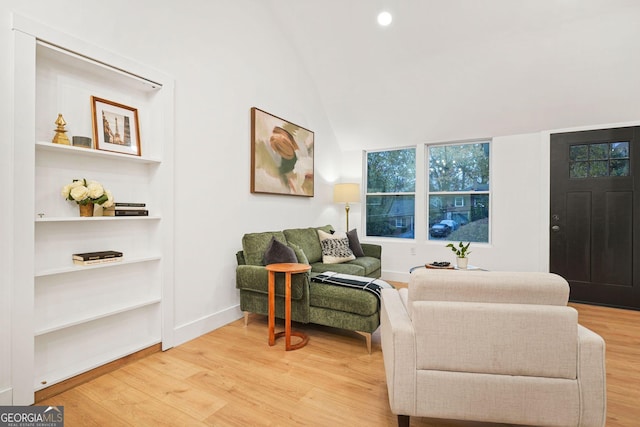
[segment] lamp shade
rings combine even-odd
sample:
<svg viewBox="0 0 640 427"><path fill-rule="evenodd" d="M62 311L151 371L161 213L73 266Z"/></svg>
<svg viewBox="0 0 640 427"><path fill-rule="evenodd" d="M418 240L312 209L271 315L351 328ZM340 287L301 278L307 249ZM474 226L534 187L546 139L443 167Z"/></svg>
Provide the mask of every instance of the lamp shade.
<svg viewBox="0 0 640 427"><path fill-rule="evenodd" d="M334 202L339 203L345 203L360 202L360 188L359 184L355 183L342 183L340 184L335 184L334 189Z"/></svg>

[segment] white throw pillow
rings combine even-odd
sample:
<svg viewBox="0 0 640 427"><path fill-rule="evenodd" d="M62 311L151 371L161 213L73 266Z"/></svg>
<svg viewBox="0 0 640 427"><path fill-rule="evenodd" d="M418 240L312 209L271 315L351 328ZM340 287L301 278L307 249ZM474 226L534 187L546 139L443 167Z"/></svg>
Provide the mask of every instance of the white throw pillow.
<svg viewBox="0 0 640 427"><path fill-rule="evenodd" d="M356 259L356 258L349 246L349 241L345 232L337 232L332 235L321 230L318 230L319 237L322 248L322 257L323 263L330 264L336 264L345 262Z"/></svg>

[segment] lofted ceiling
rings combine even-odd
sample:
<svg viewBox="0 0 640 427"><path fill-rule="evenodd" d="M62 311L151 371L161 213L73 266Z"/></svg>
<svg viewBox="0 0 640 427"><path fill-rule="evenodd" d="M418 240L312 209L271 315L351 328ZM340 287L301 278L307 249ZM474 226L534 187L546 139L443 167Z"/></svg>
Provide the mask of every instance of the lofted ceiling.
<svg viewBox="0 0 640 427"><path fill-rule="evenodd" d="M640 120L640 1L630 0L270 0L270 6L278 24L299 55L291 64L302 64L301 72L310 74L338 141L345 150L397 146L426 142L438 142L527 133L558 128ZM382 9L394 14L390 27L380 27L375 19Z"/></svg>

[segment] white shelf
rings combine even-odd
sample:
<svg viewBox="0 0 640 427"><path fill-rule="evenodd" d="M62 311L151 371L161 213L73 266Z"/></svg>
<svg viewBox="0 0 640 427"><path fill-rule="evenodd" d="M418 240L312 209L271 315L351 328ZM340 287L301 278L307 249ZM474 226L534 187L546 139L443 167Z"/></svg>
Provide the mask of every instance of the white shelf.
<svg viewBox="0 0 640 427"><path fill-rule="evenodd" d="M101 356L83 360L82 362L70 367L63 368L43 374L40 378L46 378L46 382L42 383L45 380L36 378L34 385L34 391L38 391L50 386L101 366L119 359L124 355L132 354L162 342L160 339L153 338L146 341L137 343L137 344L115 349L108 354Z"/></svg>
<svg viewBox="0 0 640 427"><path fill-rule="evenodd" d="M135 163L154 164L159 164L162 162L160 159L150 158L142 156L136 156L100 150L66 145L56 144L50 142L36 141L36 150L44 152L51 151L49 152L63 153L66 155L70 155L97 159L98 158L122 160Z"/></svg>
<svg viewBox="0 0 640 427"><path fill-rule="evenodd" d="M11 334L12 403L20 405L33 404L33 392L159 343L168 349L171 345L173 326L173 226L174 80L171 76L14 14L12 77L16 95L13 99L13 154L16 166L12 179L31 191L14 192L10 206L21 206L26 215L14 215L13 227L16 237L13 247L13 305L15 313ZM61 112L68 123L68 136L93 136L91 95L135 107L139 117L142 156L52 143L55 116ZM61 187L75 177L85 177L105 184L117 200L145 201L155 215L116 217L79 217L77 206L61 198ZM71 253L97 251L101 248L118 248L127 257L119 262L81 266L72 264Z"/></svg>
<svg viewBox="0 0 640 427"><path fill-rule="evenodd" d="M35 273L35 277L42 277L60 274L83 272L94 269L105 268L111 268L126 265L161 260L161 256L150 256L148 257L131 258L123 259L122 261L82 266L76 265L75 264L68 266L58 268L42 270Z"/></svg>
<svg viewBox="0 0 640 427"><path fill-rule="evenodd" d="M47 334L67 328L83 324L92 321L141 308L155 304L159 304L162 300L159 298L154 298L149 300L124 306L110 308L101 312L97 312L91 316L50 326L45 328L34 331L34 336L39 336Z"/></svg>
<svg viewBox="0 0 640 427"><path fill-rule="evenodd" d="M104 216L82 217L78 216L74 217L41 217L43 218L36 217L35 220L36 223L58 222L77 222L100 221L117 221L128 220L126 221L135 220L141 221L152 220L160 220L162 217L155 215L151 216L120 216L116 217L112 216Z"/></svg>

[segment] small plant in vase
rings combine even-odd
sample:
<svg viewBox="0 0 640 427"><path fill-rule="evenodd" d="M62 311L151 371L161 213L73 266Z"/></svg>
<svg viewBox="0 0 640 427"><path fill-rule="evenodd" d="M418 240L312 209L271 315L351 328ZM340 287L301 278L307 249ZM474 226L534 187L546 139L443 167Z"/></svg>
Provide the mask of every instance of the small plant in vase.
<svg viewBox="0 0 640 427"><path fill-rule="evenodd" d="M458 268L462 269L466 269L468 264L468 260L467 255L471 253L468 249L469 249L471 241L465 245L463 242L459 242L456 247L452 242L445 246L448 247L456 254L457 260L457 264Z"/></svg>
<svg viewBox="0 0 640 427"><path fill-rule="evenodd" d="M84 179L74 179L72 183L64 186L61 192L62 196L67 200L76 202L79 206L80 210L80 216L93 216L94 203L106 207L110 207L114 205L114 200L110 191L105 189L98 181L90 181Z"/></svg>

